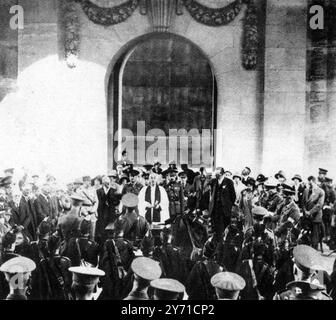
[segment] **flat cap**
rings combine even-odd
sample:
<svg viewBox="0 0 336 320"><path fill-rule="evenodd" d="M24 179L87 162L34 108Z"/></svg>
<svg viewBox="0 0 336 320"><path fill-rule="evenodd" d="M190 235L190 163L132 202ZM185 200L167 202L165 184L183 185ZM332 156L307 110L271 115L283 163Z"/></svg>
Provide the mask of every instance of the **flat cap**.
<svg viewBox="0 0 336 320"><path fill-rule="evenodd" d="M158 290L166 291L176 293L183 293L185 290L185 286L178 281L174 279L164 278L160 278L152 281L151 280L150 286L155 289Z"/></svg>
<svg viewBox="0 0 336 320"><path fill-rule="evenodd" d="M19 256L21 257L16 257L9 260L5 262L5 263L1 265L0 270L1 272L13 274L22 273L26 273L31 272L36 269L36 265L34 261L28 258Z"/></svg>
<svg viewBox="0 0 336 320"><path fill-rule="evenodd" d="M230 291L241 291L246 285L246 283L244 279L239 275L235 273L229 272L222 272L215 274L211 279L211 283L213 287L223 290Z"/></svg>
<svg viewBox="0 0 336 320"><path fill-rule="evenodd" d="M138 196L132 193L126 193L122 198L121 200L124 207L133 208L137 206L139 201L138 198Z"/></svg>
<svg viewBox="0 0 336 320"><path fill-rule="evenodd" d="M69 271L73 273L73 283L84 285L90 285L94 284L98 282L99 278L105 275L104 271L97 268L89 267L84 267L78 266L76 267L71 267L70 266Z"/></svg>
<svg viewBox="0 0 336 320"><path fill-rule="evenodd" d="M157 279L161 276L162 272L161 268L158 262L146 257L139 257L135 259L134 259L131 265L131 268L134 273L143 279L151 281Z"/></svg>
<svg viewBox="0 0 336 320"><path fill-rule="evenodd" d="M321 261L322 257L319 255L318 251L311 247L307 245L297 245L293 250L294 261L298 267L302 266L305 268L312 270L324 270L324 269L321 265Z"/></svg>
<svg viewBox="0 0 336 320"><path fill-rule="evenodd" d="M269 211L263 207L259 206L256 206L252 208L252 214L255 216L265 216L269 214Z"/></svg>
<svg viewBox="0 0 336 320"><path fill-rule="evenodd" d="M78 201L82 201L84 202L85 200L81 195L77 193L73 193L70 197L72 199Z"/></svg>

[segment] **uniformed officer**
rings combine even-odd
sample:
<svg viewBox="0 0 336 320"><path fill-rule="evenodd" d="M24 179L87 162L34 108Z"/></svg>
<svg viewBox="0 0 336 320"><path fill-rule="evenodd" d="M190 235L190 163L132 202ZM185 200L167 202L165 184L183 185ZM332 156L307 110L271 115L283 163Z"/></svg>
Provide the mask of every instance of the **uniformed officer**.
<svg viewBox="0 0 336 320"><path fill-rule="evenodd" d="M129 178L130 176L130 181L125 185L122 191L123 194L129 193L133 193L137 195L138 195L143 186L138 180L140 172L137 170L131 170L130 173Z"/></svg>
<svg viewBox="0 0 336 320"><path fill-rule="evenodd" d="M151 281L150 285L154 290L154 300L182 300L183 294L185 291L185 286L177 280L173 279L165 278L162 278Z"/></svg>
<svg viewBox="0 0 336 320"><path fill-rule="evenodd" d="M295 190L291 188L285 188L282 190L283 196L283 202L281 203L276 211L276 214L272 218L273 221L278 223L278 226L274 233L279 237L286 235L288 229L295 226L299 221L301 215L300 210L297 204L295 203L294 198L295 194Z"/></svg>
<svg viewBox="0 0 336 320"><path fill-rule="evenodd" d="M229 272L221 272L214 275L211 279L211 284L215 289L218 300L238 300L239 298L240 291L244 289L246 285L245 281L242 277L235 273Z"/></svg>
<svg viewBox="0 0 336 320"><path fill-rule="evenodd" d="M72 287L71 287L74 292L75 300L96 300L98 295L101 291L97 288L99 280L99 278L105 275L104 271L97 268L86 267L82 267L78 266L79 267L70 267L69 270L73 275L72 283ZM97 295L94 294L96 290L99 291Z"/></svg>
<svg viewBox="0 0 336 320"><path fill-rule="evenodd" d="M273 212L275 212L278 206L282 201L282 198L278 191L278 182L273 179L268 179L264 184L265 187L268 193L268 197L265 203L265 207L268 211Z"/></svg>
<svg viewBox="0 0 336 320"><path fill-rule="evenodd" d="M318 271L322 271L324 269L321 265L321 260L322 258L318 251L311 247L306 245L297 245L293 250L294 264L292 272L295 280L288 283L286 287L287 291L281 293L277 293L274 298L276 300L303 300L307 298L311 298L321 300L330 300L329 296L326 294L324 285L318 278ZM321 290L323 286L325 290Z"/></svg>
<svg viewBox="0 0 336 320"><path fill-rule="evenodd" d="M7 281L9 285L9 290L10 290L9 294L5 300L27 300L26 292L28 288L31 275L31 272L36 269L36 264L31 259L24 257L16 257L11 259L6 262L0 267L0 271L4 273Z"/></svg>
<svg viewBox="0 0 336 320"><path fill-rule="evenodd" d="M318 186L322 188L323 190L324 186L324 185L327 173L328 173L328 170L321 168L319 168L318 177Z"/></svg>
<svg viewBox="0 0 336 320"><path fill-rule="evenodd" d="M149 300L147 292L149 285L152 280L159 279L162 273L161 267L160 267L159 263L149 258L145 257L139 257L134 259L131 265L131 270L133 271L134 275L133 287L129 295L123 300Z"/></svg>

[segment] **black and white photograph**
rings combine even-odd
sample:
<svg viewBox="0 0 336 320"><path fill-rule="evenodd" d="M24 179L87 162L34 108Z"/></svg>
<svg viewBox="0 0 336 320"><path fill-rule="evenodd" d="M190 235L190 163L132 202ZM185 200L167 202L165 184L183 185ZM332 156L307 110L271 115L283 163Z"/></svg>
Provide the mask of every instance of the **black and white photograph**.
<svg viewBox="0 0 336 320"><path fill-rule="evenodd" d="M115 317L145 319L159 317L191 316L195 320L222 314L220 309L228 303L218 300L265 301L294 300L336 300L336 0L0 0L0 300L66 301L84 300L109 301Z"/></svg>

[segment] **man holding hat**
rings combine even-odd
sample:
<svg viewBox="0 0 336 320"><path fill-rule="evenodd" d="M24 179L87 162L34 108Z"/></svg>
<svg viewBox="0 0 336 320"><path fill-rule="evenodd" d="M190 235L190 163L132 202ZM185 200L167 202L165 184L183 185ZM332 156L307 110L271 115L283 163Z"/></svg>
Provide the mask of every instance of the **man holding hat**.
<svg viewBox="0 0 336 320"><path fill-rule="evenodd" d="M134 275L133 288L129 294L124 300L149 300L147 291L151 281L157 279L159 279L162 273L159 263L149 258L145 257L139 257L134 259L131 265L131 270L133 271Z"/></svg>
<svg viewBox="0 0 336 320"><path fill-rule="evenodd" d="M240 291L244 289L246 285L245 281L242 277L235 273L229 272L221 272L214 275L211 279L211 284L215 289L218 300L238 300L239 298Z"/></svg>
<svg viewBox="0 0 336 320"><path fill-rule="evenodd" d="M36 268L35 262L30 259L25 257L16 257L7 261L0 266L0 271L4 273L7 281L9 285L10 292L6 299L7 300L27 300L26 294L31 276L31 272Z"/></svg>
<svg viewBox="0 0 336 320"><path fill-rule="evenodd" d="M184 285L177 280L173 279L165 278L160 278L151 281L150 285L154 290L154 300L182 300L183 294L185 292L185 288Z"/></svg>
<svg viewBox="0 0 336 320"><path fill-rule="evenodd" d="M271 212L275 212L278 206L282 201L283 200L281 196L278 191L277 186L278 188L278 183L274 178L272 179L268 179L264 184L265 187L267 191L268 195L267 202L266 200L265 207L266 209Z"/></svg>
<svg viewBox="0 0 336 320"><path fill-rule="evenodd" d="M105 275L104 271L97 268L87 267L82 267L78 266L76 267L70 267L69 270L73 275L72 289L74 292L75 300L96 300L98 297L94 294L97 289L101 292L98 287L99 278Z"/></svg>
<svg viewBox="0 0 336 320"><path fill-rule="evenodd" d="M274 300L311 300L309 299L318 300L331 300L329 296L326 294L324 285L319 280L317 276L317 271L323 271L324 267L321 267L321 256L316 250L309 246L305 245L297 245L293 250L294 263L293 268L293 275L294 281L288 283L286 287L287 291L281 293L277 293L274 297Z"/></svg>

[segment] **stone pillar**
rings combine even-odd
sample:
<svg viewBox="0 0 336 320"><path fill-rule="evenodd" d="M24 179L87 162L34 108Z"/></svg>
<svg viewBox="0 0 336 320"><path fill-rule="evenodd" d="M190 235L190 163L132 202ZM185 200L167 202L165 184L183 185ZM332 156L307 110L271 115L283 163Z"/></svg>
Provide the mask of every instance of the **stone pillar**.
<svg viewBox="0 0 336 320"><path fill-rule="evenodd" d="M263 149L262 172L268 175L274 175L276 170L283 169L289 177L295 173L302 173L304 158L304 132L306 97L306 8L306 0L285 1L273 0L268 0L266 11L265 67L264 112L263 137L264 141Z"/></svg>
<svg viewBox="0 0 336 320"><path fill-rule="evenodd" d="M15 88L16 81L18 72L18 30L11 29L10 24L10 19L12 16L10 13L10 8L18 3L16 0L8 0L4 1L1 1L0 6L0 101L2 101L5 96Z"/></svg>
<svg viewBox="0 0 336 320"><path fill-rule="evenodd" d="M309 29L307 43L307 106L306 129L305 167L307 172L311 174L317 174L318 167L328 167L328 155L330 151L330 142L328 138L328 118L329 116L327 100L327 71L328 65L327 60L328 46L327 27L323 30L313 30ZM312 0L308 2L309 7L314 4L323 4L325 1Z"/></svg>

